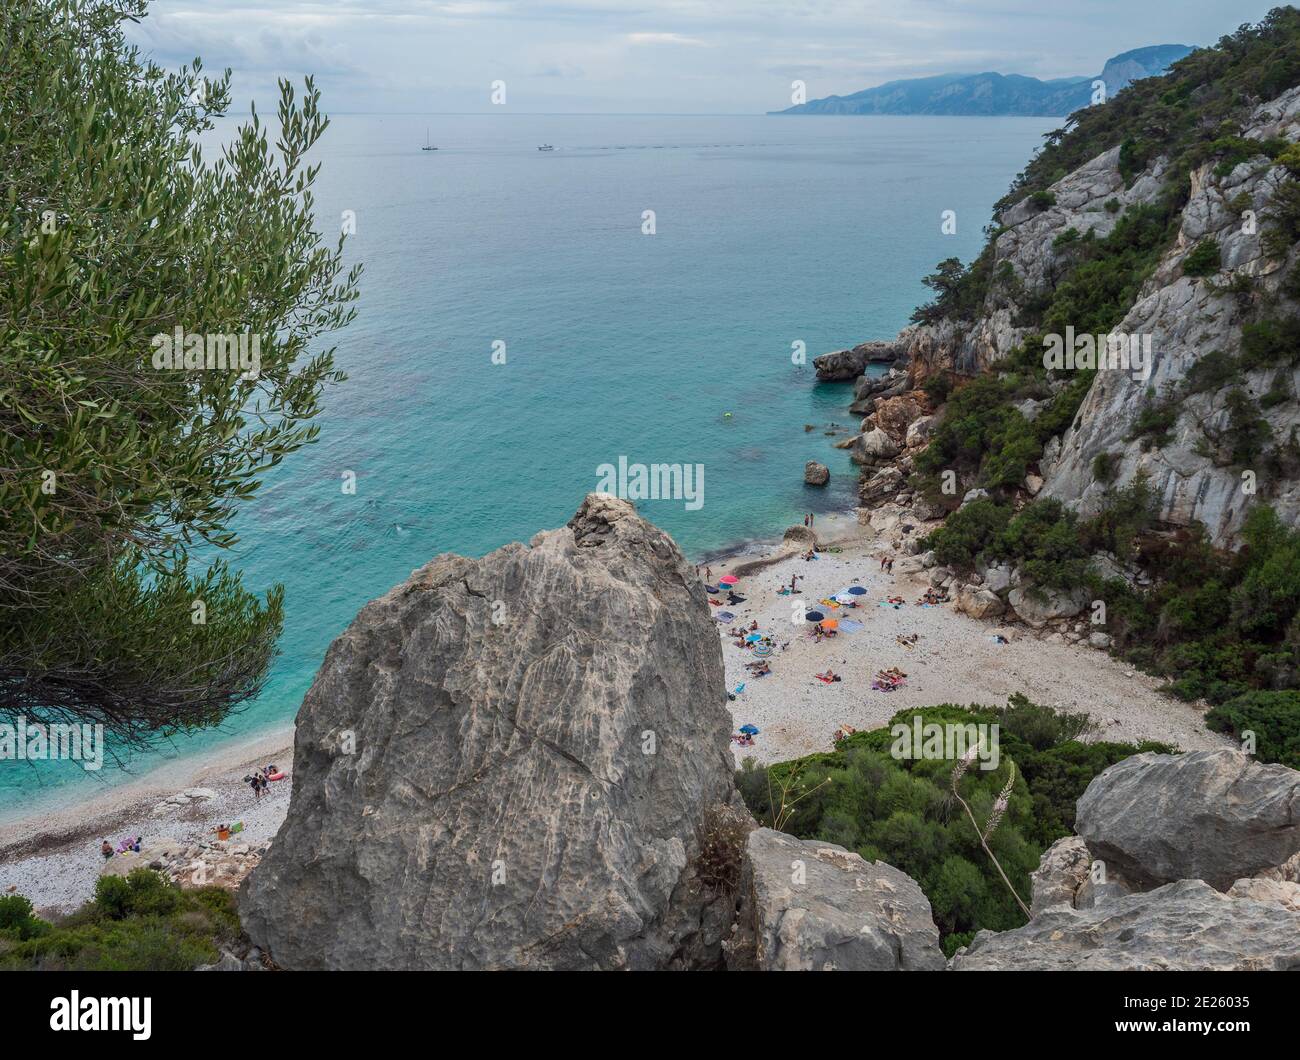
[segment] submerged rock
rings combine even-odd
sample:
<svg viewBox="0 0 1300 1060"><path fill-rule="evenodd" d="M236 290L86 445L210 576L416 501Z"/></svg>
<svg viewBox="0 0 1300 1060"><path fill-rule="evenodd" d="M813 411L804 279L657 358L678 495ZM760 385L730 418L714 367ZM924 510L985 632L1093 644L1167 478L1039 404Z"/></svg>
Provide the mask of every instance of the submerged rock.
<svg viewBox="0 0 1300 1060"><path fill-rule="evenodd" d="M697 837L707 810L734 797L721 647L701 583L670 537L639 517L626 501L592 493L568 525L476 560L444 553L363 610L331 647L297 718L291 807L275 842L240 894L245 930L280 967L292 969L640 969L717 965L733 907L696 877Z"/></svg>
<svg viewBox="0 0 1300 1060"><path fill-rule="evenodd" d="M749 834L742 863L740 912L733 938L726 943L727 967L732 970L936 970L945 967L930 903L912 878L883 862L868 863L859 855L827 842L801 840L771 829L759 828Z"/></svg>
<svg viewBox="0 0 1300 1060"><path fill-rule="evenodd" d="M1281 765L1263 765L1234 750L1221 750L1172 755L1145 753L1122 760L1093 779L1078 802L1075 828L1094 856L1133 881L1148 887L1182 879L1200 879L1223 891L1237 880L1283 864L1300 850L1300 773Z"/></svg>

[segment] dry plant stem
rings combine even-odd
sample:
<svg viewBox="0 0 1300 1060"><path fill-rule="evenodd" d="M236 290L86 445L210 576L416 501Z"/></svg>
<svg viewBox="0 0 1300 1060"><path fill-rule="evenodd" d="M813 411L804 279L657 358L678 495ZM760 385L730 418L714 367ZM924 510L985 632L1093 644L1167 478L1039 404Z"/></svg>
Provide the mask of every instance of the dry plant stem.
<svg viewBox="0 0 1300 1060"><path fill-rule="evenodd" d="M965 811L985 852L997 870L1002 880L1024 914L1027 920L1032 918L1030 910L1021 898L1010 881L996 857L988 846L984 835L978 825L968 804L960 795L957 789L957 783L960 778L960 773L955 770L953 780L952 788L954 796Z"/></svg>

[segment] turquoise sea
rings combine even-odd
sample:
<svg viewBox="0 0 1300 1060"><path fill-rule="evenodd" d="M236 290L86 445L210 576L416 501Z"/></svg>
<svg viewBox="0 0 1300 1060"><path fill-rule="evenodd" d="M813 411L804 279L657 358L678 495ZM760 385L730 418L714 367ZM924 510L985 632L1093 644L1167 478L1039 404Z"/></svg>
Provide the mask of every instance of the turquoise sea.
<svg viewBox="0 0 1300 1060"><path fill-rule="evenodd" d="M235 524L242 540L232 559L253 589L283 582L287 596L282 652L261 697L217 731L167 743L92 777L74 763L8 764L0 771L0 818L85 795L170 759L285 724L294 715L328 645L362 606L443 550L475 555L566 522L606 462L703 464L704 504L689 511L682 500L644 501L638 506L695 557L778 534L805 512L851 507L856 474L822 431L829 422L849 423L847 386L813 386L812 357L869 339L892 337L927 293L920 280L941 258L976 254L992 207L1057 118L490 115L337 115L319 148L318 221L331 240L346 209L357 217L347 256L365 263L358 320L337 337L337 362L351 377L326 395L320 441L279 468ZM826 491L802 486L802 469L809 458L828 463L834 477ZM957 234L940 234L944 210L957 212ZM796 341L807 347L808 367L791 364ZM340 489L346 470L356 473L355 495ZM214 146L238 123L232 118L211 135ZM641 232L646 210L655 211L655 235ZM496 341L505 343L506 364L492 363ZM427 130L438 151L422 152Z"/></svg>

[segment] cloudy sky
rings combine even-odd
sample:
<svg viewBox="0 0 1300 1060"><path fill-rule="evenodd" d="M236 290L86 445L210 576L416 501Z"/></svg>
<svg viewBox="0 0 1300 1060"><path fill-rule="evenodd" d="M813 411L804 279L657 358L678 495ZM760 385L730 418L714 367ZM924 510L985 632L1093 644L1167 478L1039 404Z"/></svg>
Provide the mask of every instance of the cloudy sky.
<svg viewBox="0 0 1300 1060"><path fill-rule="evenodd" d="M327 112L467 112L491 110L490 85L505 80L510 110L540 112L756 113L787 106L793 78L807 82L809 98L848 93L891 80L947 72L995 71L1044 77L1096 74L1111 54L1156 43L1210 44L1245 21L1259 20L1273 4L1263 0L717 0L155 0L149 18L131 34L159 62L172 68L200 54L208 71L233 68L236 110L245 110L249 99L273 105L275 77L316 74Z"/></svg>

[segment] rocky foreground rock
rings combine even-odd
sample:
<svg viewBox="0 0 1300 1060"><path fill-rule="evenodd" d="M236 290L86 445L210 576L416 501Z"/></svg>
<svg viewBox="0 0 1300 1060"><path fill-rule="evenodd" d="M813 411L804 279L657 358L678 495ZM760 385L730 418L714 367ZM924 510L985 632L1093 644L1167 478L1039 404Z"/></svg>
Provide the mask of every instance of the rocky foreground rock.
<svg viewBox="0 0 1300 1060"><path fill-rule="evenodd" d="M1278 765L1260 764L1238 751L1196 751L1180 755L1142 754L1123 760L1094 778L1077 803L1076 828L1094 858L1136 882L1149 886L1185 879L1200 879L1223 891L1239 879L1282 864L1300 850L1300 772Z"/></svg>
<svg viewBox="0 0 1300 1060"><path fill-rule="evenodd" d="M734 907L701 884L695 870L700 825L708 808L734 798L721 648L701 584L671 539L614 497L593 493L566 527L475 559L442 554L364 610L333 644L297 718L293 793L286 823L241 893L240 909L249 937L281 967L292 969L644 969L716 965Z"/></svg>
<svg viewBox="0 0 1300 1060"><path fill-rule="evenodd" d="M1183 880L1148 892L1115 898L1082 911L1058 904L1038 915L1024 927L1000 933L981 931L967 948L957 952L949 966L955 970L1300 970L1300 914L1281 902L1223 895L1200 880Z"/></svg>
<svg viewBox="0 0 1300 1060"><path fill-rule="evenodd" d="M801 840L781 832L761 827L749 834L742 864L740 910L734 935L726 945L729 970L840 970L877 971L942 969L945 965L930 903L914 879L882 862L866 862L861 856L831 843Z"/></svg>

